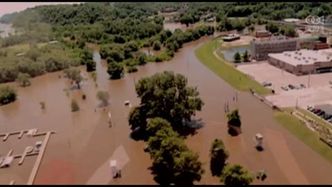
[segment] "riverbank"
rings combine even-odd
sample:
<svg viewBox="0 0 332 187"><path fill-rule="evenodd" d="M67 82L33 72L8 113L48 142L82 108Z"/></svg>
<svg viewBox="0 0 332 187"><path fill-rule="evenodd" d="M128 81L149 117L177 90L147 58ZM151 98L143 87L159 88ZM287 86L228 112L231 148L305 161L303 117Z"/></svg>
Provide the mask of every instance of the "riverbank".
<svg viewBox="0 0 332 187"><path fill-rule="evenodd" d="M288 130L299 139L327 160L332 163L332 149L325 143L319 139L319 135L315 132L306 127L306 125L301 121L287 112L282 112L278 111L274 113L274 116L279 123L285 128ZM292 109L288 109L289 112L294 110Z"/></svg>
<svg viewBox="0 0 332 187"><path fill-rule="evenodd" d="M200 61L206 66L220 77L226 81L235 88L241 91L248 91L252 89L259 94L264 95L271 93L270 90L264 87L257 82L253 80L248 76L230 65L229 65L224 61L220 59L217 58L213 53L213 52L217 47L218 41L216 40L212 40L203 45L195 51L196 54Z"/></svg>

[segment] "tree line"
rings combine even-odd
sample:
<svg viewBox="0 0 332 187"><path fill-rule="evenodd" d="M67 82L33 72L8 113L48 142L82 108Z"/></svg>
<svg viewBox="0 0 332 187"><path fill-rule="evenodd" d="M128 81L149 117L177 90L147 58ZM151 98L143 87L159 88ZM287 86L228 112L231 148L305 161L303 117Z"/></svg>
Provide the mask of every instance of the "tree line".
<svg viewBox="0 0 332 187"><path fill-rule="evenodd" d="M131 136L135 139L141 139L147 142L147 146L144 150L149 153L152 160L153 160L151 168L152 173L156 182L162 185L192 185L197 181L201 180L202 175L205 171L202 167L203 164L199 161L199 155L187 147L184 141L187 135L191 134L197 129L190 125L196 122L192 117L196 112L202 109L204 102L199 98L199 93L195 87L188 86L188 81L183 75L174 73L169 71L164 72L140 79L135 85L136 92L140 100L140 104L132 109L129 115L129 124L132 130ZM237 164L231 164L227 162L229 155L221 139L216 139L211 143L210 154L210 169L213 176L220 177L220 181L227 185L249 185L253 180L253 175L243 167ZM228 120L229 128L241 128L241 123L239 114L237 110L228 114Z"/></svg>

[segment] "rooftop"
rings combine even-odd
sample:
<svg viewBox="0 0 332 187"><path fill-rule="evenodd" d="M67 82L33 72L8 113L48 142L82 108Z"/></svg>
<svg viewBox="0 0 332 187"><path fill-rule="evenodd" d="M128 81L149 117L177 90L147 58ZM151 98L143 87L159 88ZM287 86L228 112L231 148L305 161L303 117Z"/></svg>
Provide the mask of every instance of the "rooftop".
<svg viewBox="0 0 332 187"><path fill-rule="evenodd" d="M291 41L296 41L300 38L288 38L284 36L270 36L272 37L264 38L256 39L255 37L252 41L252 42L257 43L263 44L266 43L279 43Z"/></svg>
<svg viewBox="0 0 332 187"><path fill-rule="evenodd" d="M295 66L298 65L304 65L313 64L316 62L324 62L331 61L332 59L332 49L314 50L300 49L302 50L294 51L288 51L280 53L272 53L267 56L272 57L278 59L278 60L286 62Z"/></svg>

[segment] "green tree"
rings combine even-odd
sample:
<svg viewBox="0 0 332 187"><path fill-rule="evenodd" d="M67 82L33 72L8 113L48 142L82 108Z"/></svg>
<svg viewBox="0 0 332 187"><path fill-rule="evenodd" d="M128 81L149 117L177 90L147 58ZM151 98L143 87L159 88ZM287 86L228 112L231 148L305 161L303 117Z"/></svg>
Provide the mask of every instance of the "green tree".
<svg viewBox="0 0 332 187"><path fill-rule="evenodd" d="M171 128L171 124L166 120L162 118L158 117L154 118L151 118L147 120L147 129L146 127L147 133L148 133L152 136L156 134L160 129L165 128Z"/></svg>
<svg viewBox="0 0 332 187"><path fill-rule="evenodd" d="M83 76L82 78L81 73L79 69L77 68L68 68L70 69L65 69L64 72L67 78L68 78L74 82L76 83L78 89L82 88L80 87L80 83L83 79Z"/></svg>
<svg viewBox="0 0 332 187"><path fill-rule="evenodd" d="M198 154L191 152L185 144L183 139L179 137L177 133L173 131L170 125L166 125L165 121L160 120L161 119L156 119L151 126L153 126L150 130L154 131L154 130L158 129L155 135L150 137L148 143L148 147L150 155L153 160L152 170L156 180L160 184L165 185L174 183L175 184L192 185L194 181L199 181L204 171L201 166L203 165L198 160ZM161 124L157 124L159 120L160 123Z"/></svg>
<svg viewBox="0 0 332 187"><path fill-rule="evenodd" d="M238 109L234 110L231 112L227 114L228 121L228 125L229 125L240 128L241 126L241 122L238 110L236 110Z"/></svg>
<svg viewBox="0 0 332 187"><path fill-rule="evenodd" d="M234 62L236 63L240 63L241 61L241 56L239 52L236 52L234 55Z"/></svg>
<svg viewBox="0 0 332 187"><path fill-rule="evenodd" d="M86 70L87 72L91 72L96 70L96 65L95 61L91 59L91 60L86 61Z"/></svg>
<svg viewBox="0 0 332 187"><path fill-rule="evenodd" d="M297 35L295 28L291 26L285 26L280 29L280 33L288 37L296 37Z"/></svg>
<svg viewBox="0 0 332 187"><path fill-rule="evenodd" d="M16 80L20 86L24 87L32 85L31 84L30 80L31 76L29 74L25 73L19 73Z"/></svg>
<svg viewBox="0 0 332 187"><path fill-rule="evenodd" d="M108 67L107 71L110 76L111 79L120 79L123 75L123 73L124 69L122 64L120 63L118 63L113 61L108 63Z"/></svg>
<svg viewBox="0 0 332 187"><path fill-rule="evenodd" d="M157 51L161 49L161 45L160 41L155 41L153 44L153 49Z"/></svg>
<svg viewBox="0 0 332 187"><path fill-rule="evenodd" d="M187 13L185 14L184 15L180 17L180 23L182 24L186 24L187 27L190 26L188 25L194 23L194 19L192 15Z"/></svg>
<svg viewBox="0 0 332 187"><path fill-rule="evenodd" d="M203 101L199 97L199 93L196 88L191 87L187 86L187 79L183 75L179 74L175 74L169 71L163 71L165 72L155 74L150 77L140 79L136 85L136 92L141 99L141 105L136 109L141 111L133 113L132 114L138 115L136 114L142 115L148 118L160 117L165 119L170 122L174 130L184 133L188 132L188 126L184 126L184 121L191 121L191 116L194 115L197 110L200 111L203 105ZM129 122L132 129L139 128L144 131L146 130L146 123L141 120L144 123L139 123L132 120L133 116L129 116Z"/></svg>
<svg viewBox="0 0 332 187"><path fill-rule="evenodd" d="M255 26L254 25L250 25L248 28L248 29L251 33L254 32L255 28Z"/></svg>
<svg viewBox="0 0 332 187"><path fill-rule="evenodd" d="M78 104L76 100L72 99L71 104L71 111L74 112L79 111L79 109L80 109Z"/></svg>
<svg viewBox="0 0 332 187"><path fill-rule="evenodd" d="M93 60L93 54L88 49L84 49L82 53L81 60L81 64L85 64L86 66L86 71L89 72L95 71L96 67L96 63Z"/></svg>
<svg viewBox="0 0 332 187"><path fill-rule="evenodd" d="M221 176L221 182L228 186L241 186L248 185L252 183L254 178L253 177L247 170L240 165L236 164L234 165L226 165Z"/></svg>
<svg viewBox="0 0 332 187"><path fill-rule="evenodd" d="M193 185L194 180L195 181L200 181L201 177L201 175L205 172L202 168L202 163L197 159L199 158L198 154L188 150L180 153L179 157L175 159L174 170L174 174L175 178L174 183L178 185Z"/></svg>
<svg viewBox="0 0 332 187"><path fill-rule="evenodd" d="M109 93L106 91L98 91L97 94L97 99L101 101L102 105L102 106L106 106L108 105L109 97Z"/></svg>
<svg viewBox="0 0 332 187"><path fill-rule="evenodd" d="M1 86L0 89L0 105L5 105L15 101L17 97L16 90L9 86Z"/></svg>
<svg viewBox="0 0 332 187"><path fill-rule="evenodd" d="M275 33L279 32L279 26L277 24L270 22L268 22L265 27L267 31L270 31L271 33Z"/></svg>
<svg viewBox="0 0 332 187"><path fill-rule="evenodd" d="M221 175L225 165L226 165L226 160L228 159L229 155L228 151L225 148L223 141L219 139L215 139L212 144L210 151L210 158L211 156L210 165L210 169L213 176L219 176Z"/></svg>
<svg viewBox="0 0 332 187"><path fill-rule="evenodd" d="M247 50L246 49L243 55L243 61L245 62L249 62L249 54Z"/></svg>
<svg viewBox="0 0 332 187"><path fill-rule="evenodd" d="M139 55L138 58L138 65L142 65L146 64L146 57L147 59L146 54L143 53Z"/></svg>

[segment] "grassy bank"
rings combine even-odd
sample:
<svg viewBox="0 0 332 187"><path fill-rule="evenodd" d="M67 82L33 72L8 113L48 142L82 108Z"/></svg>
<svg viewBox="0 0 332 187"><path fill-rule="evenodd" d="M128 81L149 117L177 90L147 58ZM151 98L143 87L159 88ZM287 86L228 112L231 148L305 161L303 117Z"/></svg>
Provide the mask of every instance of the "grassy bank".
<svg viewBox="0 0 332 187"><path fill-rule="evenodd" d="M320 140L319 139L318 133L312 131L305 126L305 124L295 117L288 113L284 112L275 112L274 115L275 119L284 127L299 139L307 145L312 149L331 162L332 162L332 148Z"/></svg>
<svg viewBox="0 0 332 187"><path fill-rule="evenodd" d="M204 44L199 48L195 51L196 55L200 61L212 71L231 85L235 88L242 91L249 91L250 88L254 90L258 93L262 95L265 95L270 93L270 89L267 89L251 78L245 74L241 72L232 66L228 64L224 61L217 58L213 53L216 48L217 48L218 42L217 40L213 40Z"/></svg>
<svg viewBox="0 0 332 187"><path fill-rule="evenodd" d="M321 125L323 126L331 129L332 128L330 124L326 121L314 114L308 111L301 108L299 108L298 111L299 111L303 114L310 117L311 118L317 122Z"/></svg>

